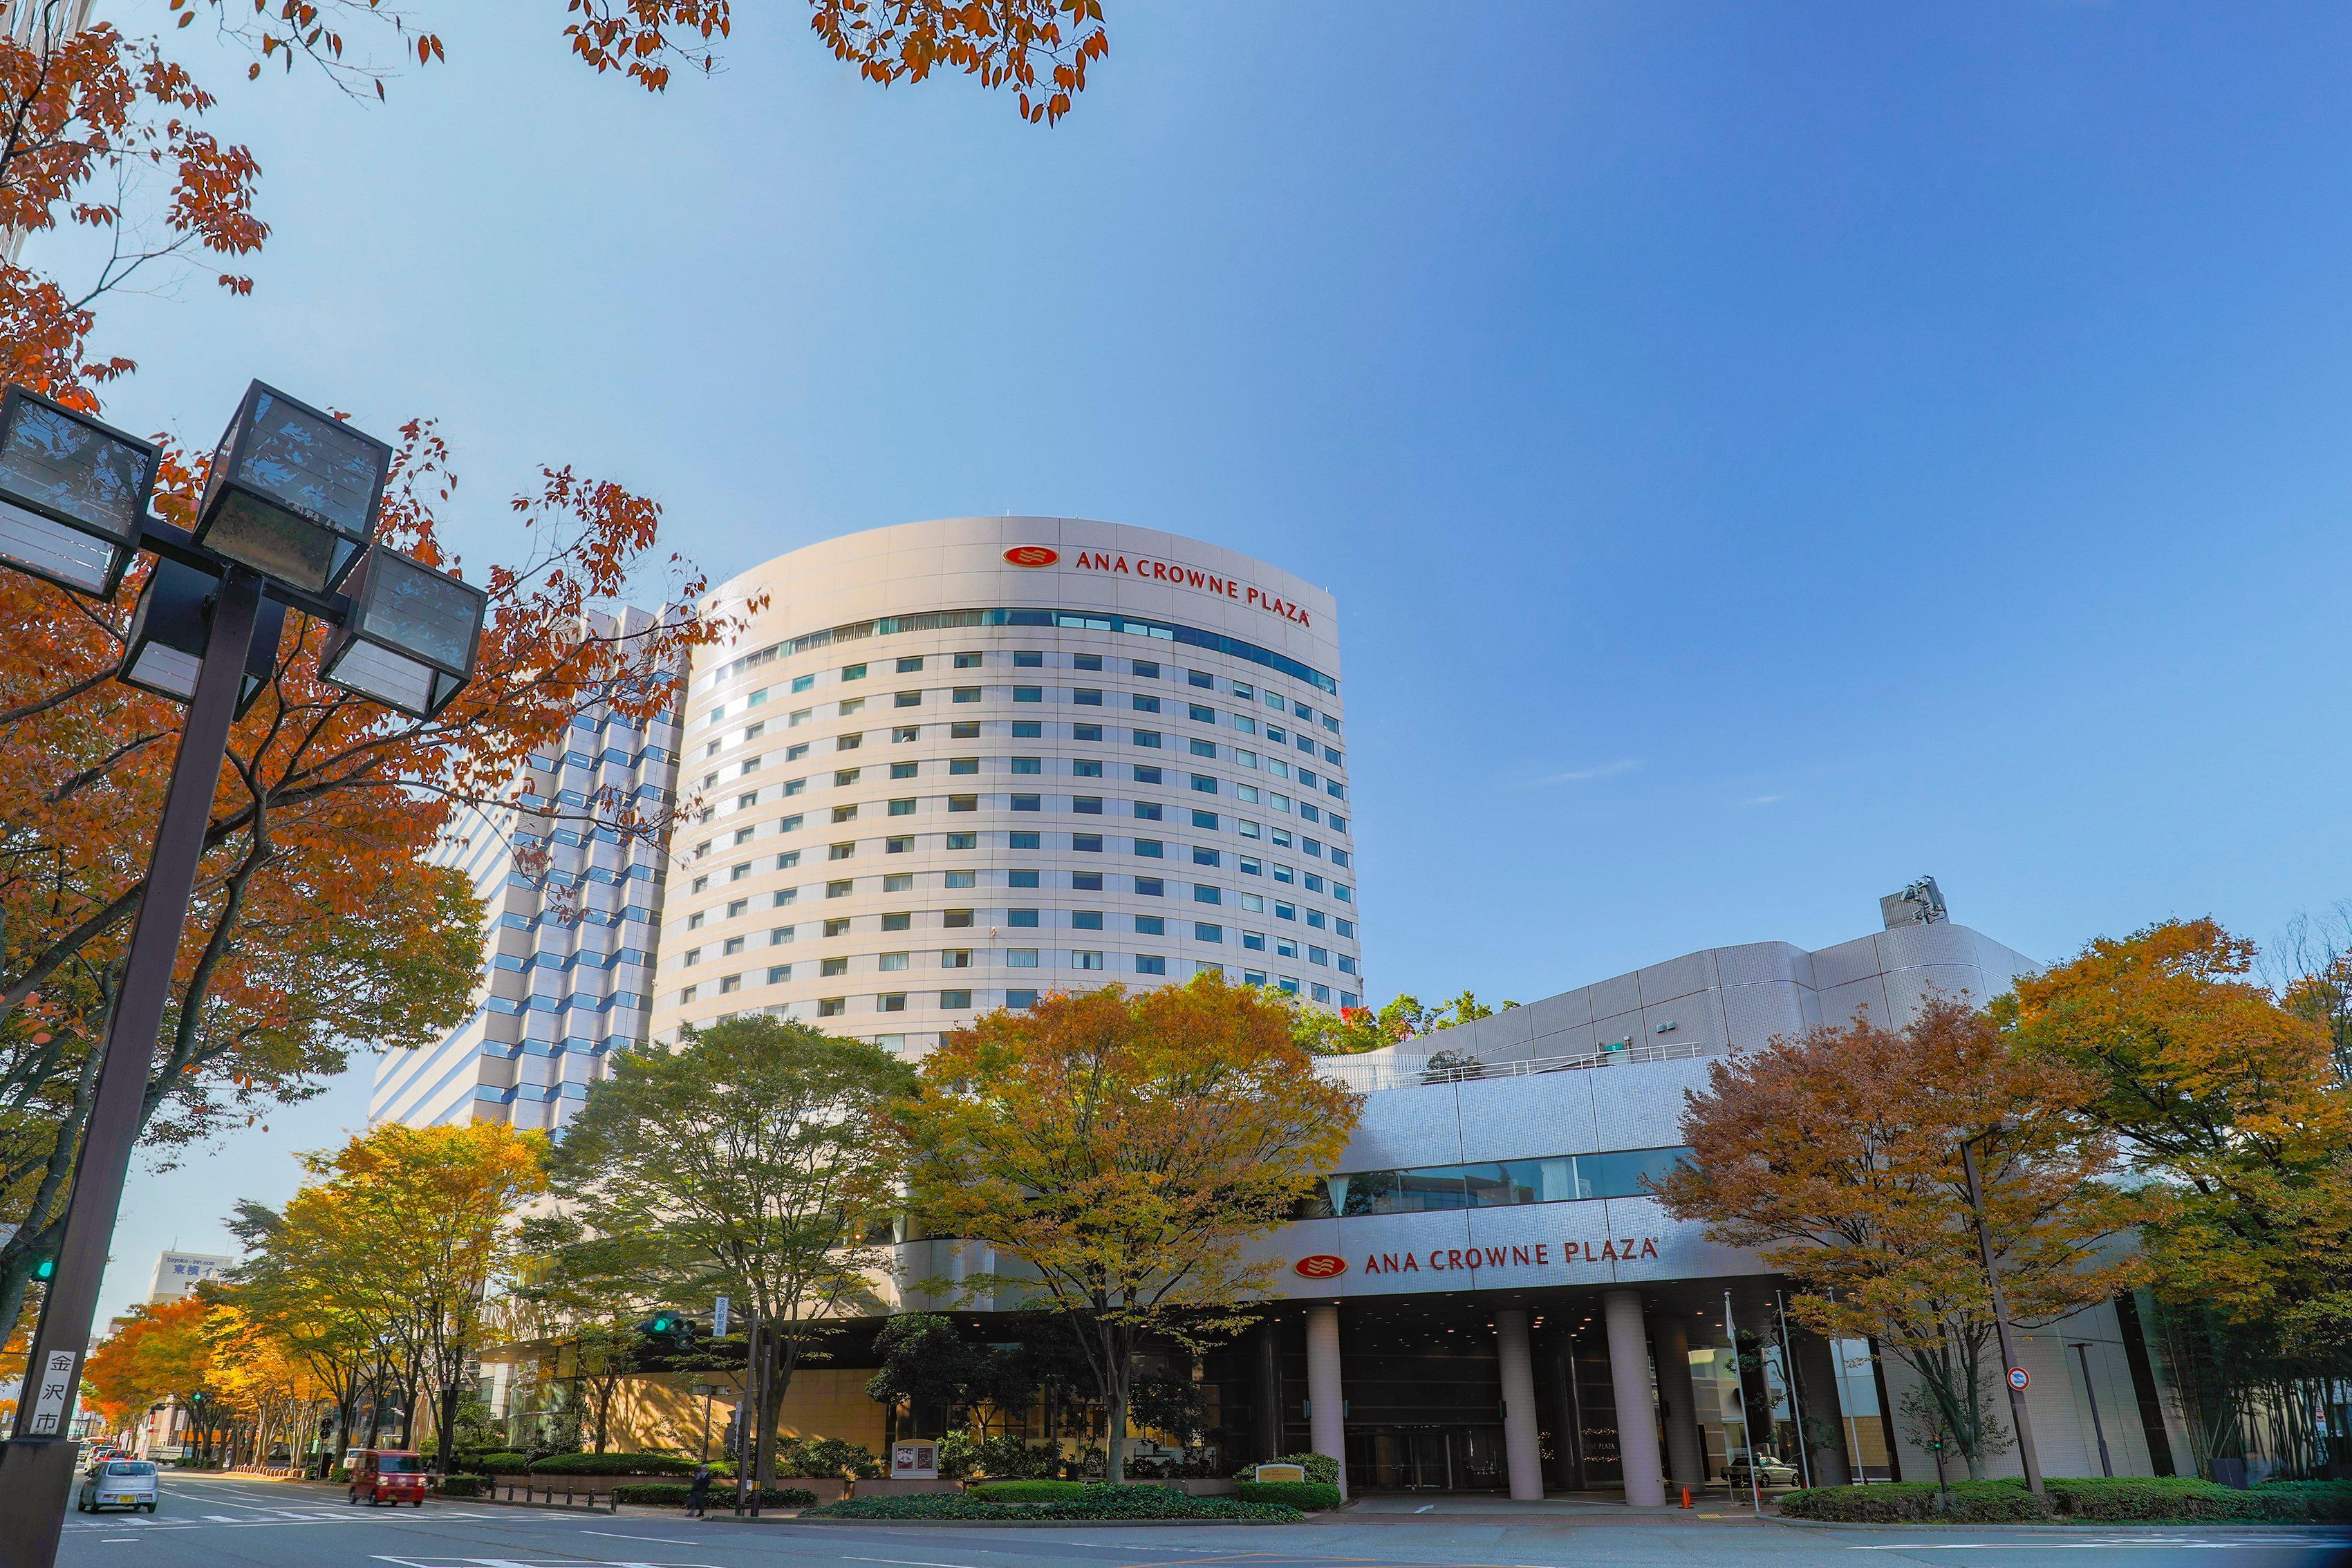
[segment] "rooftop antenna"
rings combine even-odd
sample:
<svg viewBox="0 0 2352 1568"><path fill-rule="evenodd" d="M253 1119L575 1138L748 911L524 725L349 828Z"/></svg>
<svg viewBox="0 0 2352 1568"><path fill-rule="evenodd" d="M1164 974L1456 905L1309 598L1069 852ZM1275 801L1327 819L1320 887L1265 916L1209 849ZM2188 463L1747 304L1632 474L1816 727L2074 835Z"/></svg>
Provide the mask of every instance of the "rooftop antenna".
<svg viewBox="0 0 2352 1568"><path fill-rule="evenodd" d="M1881 897L1880 902L1884 928L1890 931L1906 926L1944 923L1948 920L1948 909L1934 877L1923 876L1895 893Z"/></svg>

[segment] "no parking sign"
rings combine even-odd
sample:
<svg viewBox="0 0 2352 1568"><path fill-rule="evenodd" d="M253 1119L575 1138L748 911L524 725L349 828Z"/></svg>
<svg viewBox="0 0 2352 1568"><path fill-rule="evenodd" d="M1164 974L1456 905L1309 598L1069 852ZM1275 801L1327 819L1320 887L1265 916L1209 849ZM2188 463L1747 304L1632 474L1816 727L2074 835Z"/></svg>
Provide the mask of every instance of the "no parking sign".
<svg viewBox="0 0 2352 1568"><path fill-rule="evenodd" d="M2029 1387L2030 1380L2027 1371L2021 1367L2011 1367L2007 1373L2007 1380L2011 1388L2019 1392L2023 1392Z"/></svg>

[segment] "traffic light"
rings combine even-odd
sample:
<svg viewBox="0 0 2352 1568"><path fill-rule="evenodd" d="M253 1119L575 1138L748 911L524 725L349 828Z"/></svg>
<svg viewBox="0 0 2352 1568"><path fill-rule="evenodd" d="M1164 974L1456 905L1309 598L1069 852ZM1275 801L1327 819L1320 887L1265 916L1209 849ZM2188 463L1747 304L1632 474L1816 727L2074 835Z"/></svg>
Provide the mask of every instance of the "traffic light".
<svg viewBox="0 0 2352 1568"><path fill-rule="evenodd" d="M695 1324L681 1313L664 1310L636 1325L636 1331L656 1348L674 1352L684 1352L691 1349L695 1337Z"/></svg>
<svg viewBox="0 0 2352 1568"><path fill-rule="evenodd" d="M47 1282L54 1279L56 1268L56 1259L52 1257L44 1257L37 1260L32 1276L35 1282Z"/></svg>

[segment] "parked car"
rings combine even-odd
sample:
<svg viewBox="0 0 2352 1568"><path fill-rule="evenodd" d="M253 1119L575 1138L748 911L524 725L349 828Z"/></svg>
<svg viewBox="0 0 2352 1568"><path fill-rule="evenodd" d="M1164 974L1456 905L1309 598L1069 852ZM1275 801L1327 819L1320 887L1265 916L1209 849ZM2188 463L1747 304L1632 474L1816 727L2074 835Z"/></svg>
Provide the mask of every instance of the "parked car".
<svg viewBox="0 0 2352 1568"><path fill-rule="evenodd" d="M159 1503L157 1468L151 1461L125 1458L109 1458L93 1462L85 1473L77 1504L82 1512L96 1512L111 1507L155 1512Z"/></svg>
<svg viewBox="0 0 2352 1568"><path fill-rule="evenodd" d="M412 1450L361 1449L351 1452L348 1501L355 1506L364 1500L371 1507L382 1502L411 1502L421 1509L426 1489L427 1469L425 1458Z"/></svg>
<svg viewBox="0 0 2352 1568"><path fill-rule="evenodd" d="M1797 1468L1768 1451L1753 1455L1754 1483L1761 1487L1795 1486L1800 1479ZM1748 1455L1731 1459L1724 1470L1724 1478L1735 1489L1750 1487L1750 1459Z"/></svg>

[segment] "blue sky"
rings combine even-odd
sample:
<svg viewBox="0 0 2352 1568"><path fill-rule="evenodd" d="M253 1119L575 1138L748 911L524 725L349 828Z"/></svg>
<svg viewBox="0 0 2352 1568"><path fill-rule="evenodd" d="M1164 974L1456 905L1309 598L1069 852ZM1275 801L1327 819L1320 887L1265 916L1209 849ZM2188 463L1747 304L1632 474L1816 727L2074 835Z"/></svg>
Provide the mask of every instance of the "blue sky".
<svg viewBox="0 0 2352 1568"><path fill-rule="evenodd" d="M718 575L828 534L916 518L1003 510L1107 517L1218 540L1327 584L1339 599L1370 988L1531 998L1701 946L1768 938L1821 946L1873 930L1877 895L1933 871L1962 921L2045 958L2167 916L2211 913L2257 938L2349 895L2340 649L2352 381L2352 144L2341 8L2019 4L1942 8L1107 3L1114 51L1068 121L1048 132L959 79L879 91L825 57L793 5L747 4L722 74L649 99L562 56L558 0L445 5L449 64L396 80L383 108L218 62L217 129L253 144L274 237L246 302L197 285L115 307L103 342L144 363L110 405L122 423L209 440L252 374L388 429L414 413L440 415L467 480L459 537L478 560L515 548L504 500L542 459L622 479L665 500L672 542ZM350 1084L173 1176L133 1178L109 1310L141 1288L157 1246L213 1242L228 1195L284 1196L302 1149L364 1119L364 1087ZM110 8L135 28L160 26L161 2Z"/></svg>

